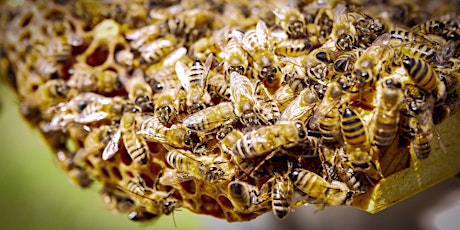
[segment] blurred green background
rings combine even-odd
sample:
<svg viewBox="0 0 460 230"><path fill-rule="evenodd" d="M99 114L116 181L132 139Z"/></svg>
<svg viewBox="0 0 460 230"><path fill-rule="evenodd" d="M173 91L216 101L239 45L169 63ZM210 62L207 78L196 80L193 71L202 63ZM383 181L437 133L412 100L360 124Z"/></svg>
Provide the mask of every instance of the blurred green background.
<svg viewBox="0 0 460 230"><path fill-rule="evenodd" d="M199 218L184 208L174 212L175 224L172 216L164 216L152 224L142 224L134 222L128 219L127 214L116 214L107 209L99 197L99 186L95 183L88 190L83 190L70 182L66 175L55 165L54 160L50 151L42 140L37 130L30 128L23 120L18 111L18 102L11 89L5 86L4 82L0 81L0 100L1 104L0 117L0 215L1 229L139 229L172 229L176 230L187 229L199 229Z"/></svg>

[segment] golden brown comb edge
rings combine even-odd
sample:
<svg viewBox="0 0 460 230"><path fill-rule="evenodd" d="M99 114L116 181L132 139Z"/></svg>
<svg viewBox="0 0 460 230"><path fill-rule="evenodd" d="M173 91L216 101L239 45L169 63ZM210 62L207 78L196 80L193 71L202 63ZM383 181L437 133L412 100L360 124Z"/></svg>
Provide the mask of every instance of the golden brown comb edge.
<svg viewBox="0 0 460 230"><path fill-rule="evenodd" d="M460 138L460 132L455 128L460 126L460 114L456 113L438 126L441 140L433 139L432 147L433 151L429 158L422 160L417 160L411 153L411 166L405 169L380 180L371 191L356 198L351 206L359 208L370 213L376 213L385 209L414 195L455 175L460 172L460 159L459 155L460 147L457 143ZM445 154L441 149L439 140L445 145L447 151ZM406 154L410 153L408 148L398 149L401 153Z"/></svg>

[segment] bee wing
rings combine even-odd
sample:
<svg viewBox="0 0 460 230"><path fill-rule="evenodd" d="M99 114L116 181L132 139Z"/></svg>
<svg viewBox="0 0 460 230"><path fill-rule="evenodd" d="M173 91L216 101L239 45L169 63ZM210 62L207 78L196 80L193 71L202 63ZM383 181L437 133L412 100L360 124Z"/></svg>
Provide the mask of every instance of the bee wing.
<svg viewBox="0 0 460 230"><path fill-rule="evenodd" d="M232 94L231 95L232 100L233 99L234 103L238 103L238 102L243 95L248 98L253 98L254 92L253 86L249 79L247 77L240 74L236 72L232 72L230 76L230 85Z"/></svg>
<svg viewBox="0 0 460 230"><path fill-rule="evenodd" d="M187 48L183 47L180 47L172 52L166 57L164 58L163 65L161 66L166 67L172 66L175 64L173 63L178 63L181 58L185 56L187 52Z"/></svg>
<svg viewBox="0 0 460 230"><path fill-rule="evenodd" d="M178 61L175 66L175 68L176 74L179 79L182 86L185 90L185 91L189 92L191 87L190 88L190 83L188 75L188 71L189 71L188 67L183 63L179 61Z"/></svg>
<svg viewBox="0 0 460 230"><path fill-rule="evenodd" d="M266 25L263 20L259 20L259 21L256 26L256 33L259 44L264 48L266 48L270 50L273 50L270 42L270 33Z"/></svg>
<svg viewBox="0 0 460 230"><path fill-rule="evenodd" d="M159 182L160 183L164 185L171 185L178 184L182 182L188 181L193 179L193 176L189 174L180 172L176 171L178 170L173 170L164 174L160 177Z"/></svg>
<svg viewBox="0 0 460 230"><path fill-rule="evenodd" d="M278 19L283 20L285 19L286 15L286 13L284 9L276 7L272 12L273 12Z"/></svg>
<svg viewBox="0 0 460 230"><path fill-rule="evenodd" d="M341 4L337 4L335 8L333 9L334 17L333 19L334 23L337 23L341 21L340 19L342 18L339 18L343 15L345 15L347 11L347 7L345 5Z"/></svg>
<svg viewBox="0 0 460 230"><path fill-rule="evenodd" d="M147 34L152 35L158 33L156 32L160 33L159 32L158 26L154 24L149 26L143 27L139 29L137 29L127 34L126 35L126 39L129 40L134 40L139 39Z"/></svg>
<svg viewBox="0 0 460 230"><path fill-rule="evenodd" d="M377 37L374 41L371 46L378 45L387 45L389 42L391 38L391 37L390 33L385 33Z"/></svg>
<svg viewBox="0 0 460 230"><path fill-rule="evenodd" d="M102 159L105 160L111 159L116 153L119 149L119 143L121 135L121 131L122 130L118 129L111 138L109 142L105 148L102 154Z"/></svg>
<svg viewBox="0 0 460 230"><path fill-rule="evenodd" d="M235 116L233 113L233 107L231 102L223 102L215 106L206 108L205 109L192 114L187 117L183 120L183 123L187 128L199 131L209 131L220 126L226 125L233 122L235 120ZM210 116L208 111L213 111L212 115ZM198 130L203 129L205 130Z"/></svg>
<svg viewBox="0 0 460 230"><path fill-rule="evenodd" d="M108 117L109 115L109 113L103 111L99 111L97 112L90 113L88 114L84 113L79 115L76 119L75 117L75 122L84 124L98 121L102 120Z"/></svg>
<svg viewBox="0 0 460 230"><path fill-rule="evenodd" d="M141 52L151 52L159 49L163 47L166 47L173 46L173 42L167 39L158 39L154 41L143 45L139 47L138 51Z"/></svg>
<svg viewBox="0 0 460 230"><path fill-rule="evenodd" d="M205 90L208 82L208 75L209 71L211 68L213 61L213 53L209 54L204 64L204 69L203 76L202 74L203 79L201 79L201 89Z"/></svg>

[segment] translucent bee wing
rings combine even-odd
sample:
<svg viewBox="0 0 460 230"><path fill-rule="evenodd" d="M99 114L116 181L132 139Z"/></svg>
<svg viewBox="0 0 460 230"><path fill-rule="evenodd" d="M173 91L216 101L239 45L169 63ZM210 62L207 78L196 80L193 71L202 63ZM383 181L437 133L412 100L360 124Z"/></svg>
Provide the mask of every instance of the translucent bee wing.
<svg viewBox="0 0 460 230"><path fill-rule="evenodd" d="M170 40L166 39L159 39L152 42L145 44L140 47L139 47L138 51L141 52L151 52L158 49L162 47L166 47L173 46L172 42Z"/></svg>
<svg viewBox="0 0 460 230"><path fill-rule="evenodd" d="M372 44L372 46L377 45L388 45L389 41L390 41L391 37L390 33L385 33L376 38Z"/></svg>
<svg viewBox="0 0 460 230"><path fill-rule="evenodd" d="M213 61L213 53L209 54L204 64L204 71L202 77L204 78L201 81L201 89L205 90L208 83L208 75L209 71L211 68Z"/></svg>
<svg viewBox="0 0 460 230"><path fill-rule="evenodd" d="M233 106L231 102L223 102L215 106L206 108L190 115L183 120L183 124L190 129L202 131L209 131L221 126L226 125L233 122L236 118L233 112ZM209 111L212 111L212 114L210 115Z"/></svg>
<svg viewBox="0 0 460 230"><path fill-rule="evenodd" d="M299 96L297 96L295 100L290 103L286 108L281 115L280 120L284 121L295 120L302 120L301 118L305 116L309 113L312 113L314 107L316 107L318 97L315 94L310 88L306 88L300 92Z"/></svg>
<svg viewBox="0 0 460 230"><path fill-rule="evenodd" d="M271 46L270 37L270 33L264 21L260 20L259 21L256 26L256 33L258 41L261 46L261 47L266 48L270 50L273 50L273 47Z"/></svg>
<svg viewBox="0 0 460 230"><path fill-rule="evenodd" d="M105 148L102 154L102 159L105 160L111 159L116 153L119 149L119 143L121 135L121 131L122 130L118 129L111 138L109 142Z"/></svg>
<svg viewBox="0 0 460 230"><path fill-rule="evenodd" d="M172 52L166 57L164 59L163 64L163 68L171 66L174 66L174 63L178 63L180 59L186 55L187 53L187 48L183 47L180 47Z"/></svg>
<svg viewBox="0 0 460 230"><path fill-rule="evenodd" d="M236 72L232 72L230 76L230 82L232 94L232 100L237 104L242 96L244 96L248 98L252 98L254 94L253 84L250 81L247 77Z"/></svg>
<svg viewBox="0 0 460 230"><path fill-rule="evenodd" d="M276 8L272 11L277 18L278 16L278 19L283 20L285 19L286 15L286 13L284 9L280 8L276 7L278 8Z"/></svg>
<svg viewBox="0 0 460 230"><path fill-rule="evenodd" d="M171 185L178 184L183 182L192 180L193 178L193 176L189 174L185 173L179 172L176 170L172 170L174 171L170 171L162 175L163 176L159 179L159 183L163 184L164 185Z"/></svg>
<svg viewBox="0 0 460 230"><path fill-rule="evenodd" d="M179 61L179 62L176 63L175 68L176 74L179 79L180 82L185 91L189 92L191 88L189 79L188 74L189 70L187 66L183 63Z"/></svg>
<svg viewBox="0 0 460 230"><path fill-rule="evenodd" d="M101 111L97 112L94 112L86 115L82 115L78 116L75 120L75 122L84 124L93 122L100 121L108 117L109 115L109 113Z"/></svg>

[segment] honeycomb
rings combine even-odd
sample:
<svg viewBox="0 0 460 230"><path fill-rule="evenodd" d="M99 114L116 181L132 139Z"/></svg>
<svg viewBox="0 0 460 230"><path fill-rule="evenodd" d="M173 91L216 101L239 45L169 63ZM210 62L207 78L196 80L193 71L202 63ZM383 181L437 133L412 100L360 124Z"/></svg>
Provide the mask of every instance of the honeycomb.
<svg viewBox="0 0 460 230"><path fill-rule="evenodd" d="M280 220L299 205L314 204L319 210L332 205L350 205L375 213L431 185L460 172L459 156L455 149L456 136L448 128L458 125L459 119L454 115L458 101L460 19L458 6L436 2L362 1L133 1L128 4L117 1L89 1L65 0L49 2L35 0L16 5L8 1L1 4L0 69L8 84L17 92L21 114L31 126L38 129L54 154L57 165L79 186L87 189L95 180L102 185L100 197L109 209L127 214L134 221L147 221L181 208L233 222L250 220L272 210Z"/></svg>

